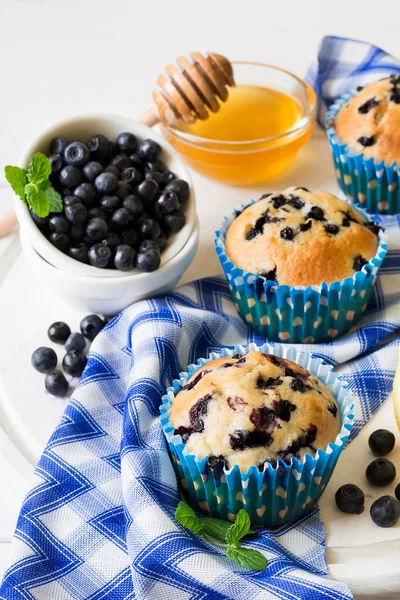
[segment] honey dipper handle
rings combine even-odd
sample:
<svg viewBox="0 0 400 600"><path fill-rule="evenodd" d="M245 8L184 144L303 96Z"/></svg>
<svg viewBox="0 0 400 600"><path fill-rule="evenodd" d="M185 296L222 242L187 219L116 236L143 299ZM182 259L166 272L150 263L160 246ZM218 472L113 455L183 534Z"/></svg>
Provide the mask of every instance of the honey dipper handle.
<svg viewBox="0 0 400 600"><path fill-rule="evenodd" d="M9 209L5 214L0 217L0 238L4 237L10 232L18 225L18 221L14 209Z"/></svg>
<svg viewBox="0 0 400 600"><path fill-rule="evenodd" d="M137 118L137 121L149 127L152 127L158 123L160 119L159 118L153 108L149 108Z"/></svg>

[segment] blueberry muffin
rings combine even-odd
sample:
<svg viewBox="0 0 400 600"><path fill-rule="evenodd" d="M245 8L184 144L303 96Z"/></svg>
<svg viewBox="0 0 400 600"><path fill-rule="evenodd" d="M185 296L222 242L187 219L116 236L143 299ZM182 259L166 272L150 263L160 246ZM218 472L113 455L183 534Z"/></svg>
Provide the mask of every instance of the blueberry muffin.
<svg viewBox="0 0 400 600"><path fill-rule="evenodd" d="M325 449L330 442L334 442L340 430L340 415L336 400L326 386L314 375L294 362L269 354L253 351L247 354L221 358L210 362L192 376L174 399L170 413L170 421L175 433L180 435L188 450L200 460L207 456L209 466L213 468L223 460L228 470L237 464L243 473L253 466L263 470L265 462L276 462L279 458L289 462L292 457L302 459L305 454L315 455L317 449Z"/></svg>
<svg viewBox="0 0 400 600"><path fill-rule="evenodd" d="M337 134L341 141L347 144L348 148L355 150L357 154L364 154L366 159L374 158L375 162L384 161L388 166L394 162L400 164L400 75L393 75L387 78L366 85L358 89L357 93L339 110L333 124Z"/></svg>
<svg viewBox="0 0 400 600"><path fill-rule="evenodd" d="M225 243L226 254L231 262L245 272L260 275L279 284L310 286L339 281L352 276L364 266L377 252L379 227L365 220L360 213L336 197L324 191L311 191L301 187L292 187L282 192L264 194L259 201L249 206L239 214L227 231Z"/></svg>

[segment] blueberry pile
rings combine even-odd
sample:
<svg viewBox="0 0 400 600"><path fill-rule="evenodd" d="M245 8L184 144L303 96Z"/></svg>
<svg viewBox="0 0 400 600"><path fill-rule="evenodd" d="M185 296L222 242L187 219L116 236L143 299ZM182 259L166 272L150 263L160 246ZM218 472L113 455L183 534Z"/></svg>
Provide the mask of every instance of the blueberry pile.
<svg viewBox="0 0 400 600"><path fill-rule="evenodd" d="M393 463L389 460L383 457L394 449L395 441L395 437L393 433L384 429L379 429L372 433L369 439L369 445L372 452L379 457L371 462L366 469L366 478L370 484L376 487L382 487L392 484L396 477L396 469ZM396 525L400 518L400 482L394 490L395 497L388 495L382 496L373 502L370 509L370 514L371 518L375 524L381 527L390 527ZM365 494L356 484L345 484L338 489L335 495L336 504L341 511L350 514L361 514L364 510Z"/></svg>
<svg viewBox="0 0 400 600"><path fill-rule="evenodd" d="M148 272L156 270L161 264L160 254L165 249L169 235L179 231L185 224L184 210L190 195L188 182L177 178L160 159L161 146L151 138L139 142L133 133L120 133L114 143L101 134L91 137L86 144L79 141L70 141L62 137L52 139L49 158L52 168L51 181L53 186L63 197L63 212L42 218L31 212L32 218L43 233L56 248L81 262L100 268L113 268L123 271L128 271L136 267L141 271Z"/></svg>
<svg viewBox="0 0 400 600"><path fill-rule="evenodd" d="M52 324L49 328L47 333L50 340L54 343L64 345L66 352L62 361L62 365L64 372L72 377L78 377L82 374L87 362L87 357L85 353L87 339L90 343L101 330L105 326L105 322L97 315L92 314L83 318L80 323L80 328L81 332L71 332L70 328L65 322L59 321ZM39 372L45 374L45 387L48 392L54 396L63 397L68 393L69 388L69 384L63 372L56 368L58 361L57 354L52 348L46 347L39 347L33 353L31 359L32 366Z"/></svg>

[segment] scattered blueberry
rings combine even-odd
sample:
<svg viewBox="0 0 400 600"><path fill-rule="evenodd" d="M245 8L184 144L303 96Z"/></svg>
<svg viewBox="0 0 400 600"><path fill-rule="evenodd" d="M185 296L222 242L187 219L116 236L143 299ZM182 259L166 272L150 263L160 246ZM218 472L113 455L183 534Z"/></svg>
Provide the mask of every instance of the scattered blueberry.
<svg viewBox="0 0 400 600"><path fill-rule="evenodd" d="M90 155L89 150L87 146L81 142L71 142L64 150L63 156L66 164L76 167L81 167L85 165L90 159Z"/></svg>
<svg viewBox="0 0 400 600"><path fill-rule="evenodd" d="M70 328L65 322L59 321L60 322L55 322L49 327L48 332L48 336L51 341L55 343L61 344L65 344L65 343L69 336L71 332Z"/></svg>
<svg viewBox="0 0 400 600"><path fill-rule="evenodd" d="M74 377L79 377L82 373L85 367L87 362L87 357L81 350L75 349L67 352L63 359L62 364L64 371L68 374Z"/></svg>
<svg viewBox="0 0 400 600"><path fill-rule="evenodd" d="M78 350L82 351L85 349L86 345L86 341L84 337L81 333L75 332L70 334L65 344L65 348L67 352L74 350Z"/></svg>
<svg viewBox="0 0 400 600"><path fill-rule="evenodd" d="M397 523L400 517L400 502L391 496L387 495L378 499L371 505L370 514L374 523L380 527L392 527Z"/></svg>
<svg viewBox="0 0 400 600"><path fill-rule="evenodd" d="M395 443L395 438L394 434L390 431L383 429L379 429L374 432L370 435L368 443L371 450L375 455L380 456L384 456L388 454L393 450Z"/></svg>
<svg viewBox="0 0 400 600"><path fill-rule="evenodd" d="M106 268L109 264L112 257L112 253L110 248L104 243L98 243L90 247L88 254L89 263L93 266L99 268Z"/></svg>
<svg viewBox="0 0 400 600"><path fill-rule="evenodd" d="M32 366L40 373L47 373L51 371L56 367L57 363L57 356L54 350L50 348L46 347L38 347L33 353L31 359Z"/></svg>
<svg viewBox="0 0 400 600"><path fill-rule="evenodd" d="M338 489L335 495L335 499L337 507L344 513L353 514L360 514L364 511L364 507L365 497L363 491L357 486L353 484L345 484Z"/></svg>
<svg viewBox="0 0 400 600"><path fill-rule="evenodd" d="M104 326L104 322L101 318L94 314L90 314L82 319L80 323L80 327L82 335L91 341L94 339Z"/></svg>
<svg viewBox="0 0 400 600"><path fill-rule="evenodd" d="M53 370L45 376L45 387L48 392L53 395L58 397L62 397L66 395L68 391L69 385L64 375L61 371L57 370Z"/></svg>
<svg viewBox="0 0 400 600"><path fill-rule="evenodd" d="M384 458L378 458L371 462L368 466L366 470L366 477L369 483L372 485L380 487L385 486L393 482L396 476L396 470L394 464L390 461Z"/></svg>
<svg viewBox="0 0 400 600"><path fill-rule="evenodd" d="M135 264L136 251L130 246L125 244L117 246L115 255L114 260L114 264L117 269L123 271L127 271L133 269Z"/></svg>

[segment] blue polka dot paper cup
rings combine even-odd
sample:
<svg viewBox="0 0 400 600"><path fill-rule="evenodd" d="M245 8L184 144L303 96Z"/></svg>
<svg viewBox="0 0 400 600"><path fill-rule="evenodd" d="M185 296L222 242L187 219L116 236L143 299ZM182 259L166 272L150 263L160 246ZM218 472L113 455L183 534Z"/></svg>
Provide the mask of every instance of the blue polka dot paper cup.
<svg viewBox="0 0 400 600"><path fill-rule="evenodd" d="M372 158L366 159L363 154L358 154L341 141L335 130L335 119L340 109L357 91L353 90L337 99L328 110L326 118L326 129L333 157L335 172L340 187L349 200L359 206L375 214L387 214L392 215L400 212L400 166L394 162L389 166L383 161L377 162Z"/></svg>
<svg viewBox="0 0 400 600"><path fill-rule="evenodd" d="M312 344L330 341L346 333L358 322L366 308L372 294L379 270L387 252L387 237L382 229L378 236L379 243L376 255L354 275L341 281L309 286L298 286L280 285L261 276L245 272L234 265L227 255L225 245L227 231L239 212L235 210L229 217L225 217L220 229L216 231L215 248L229 286L233 301L237 310L245 323L260 335L271 341ZM240 210L245 209L248 205L243 204ZM360 211L364 217L369 218L364 212ZM253 199L250 204L258 201Z"/></svg>
<svg viewBox="0 0 400 600"><path fill-rule="evenodd" d="M234 521L237 513L242 507L248 512L253 526L274 527L296 519L310 510L317 503L331 476L341 453L346 443L354 421L354 407L352 397L344 382L332 371L332 367L311 354L281 345L271 347L268 343L259 347L251 343L248 347L237 346L233 349L223 348L220 353L212 353L208 359L201 358L196 365L190 365L187 372L180 374L180 380L175 380L162 399L161 411L161 423L168 445L178 480L193 506L209 516ZM175 396L195 372L212 360L222 357L229 357L237 353L245 354L255 350L276 355L293 361L310 371L326 385L337 401L340 413L341 428L334 442L329 444L327 448L318 450L314 456L306 453L302 460L293 457L286 463L280 458L276 464L266 463L262 472L255 465L246 472L241 472L237 464L228 470L222 460L213 470L208 464L206 457L199 461L195 455L189 453L180 435L175 435L173 427L170 422L170 410Z"/></svg>

